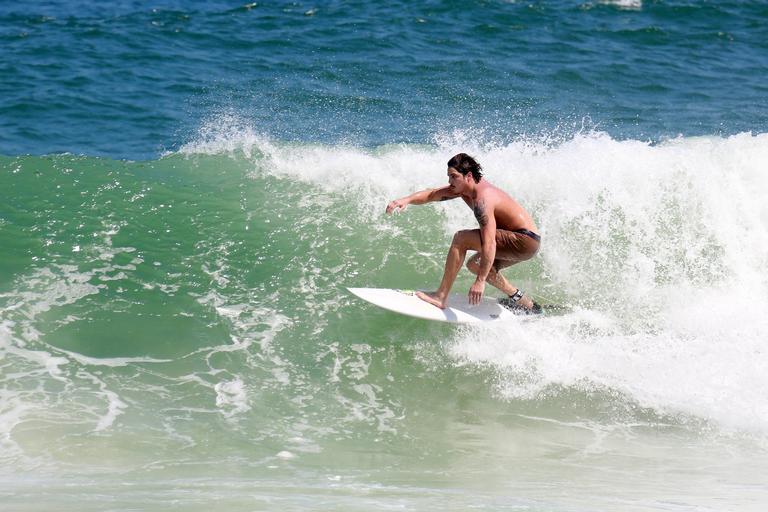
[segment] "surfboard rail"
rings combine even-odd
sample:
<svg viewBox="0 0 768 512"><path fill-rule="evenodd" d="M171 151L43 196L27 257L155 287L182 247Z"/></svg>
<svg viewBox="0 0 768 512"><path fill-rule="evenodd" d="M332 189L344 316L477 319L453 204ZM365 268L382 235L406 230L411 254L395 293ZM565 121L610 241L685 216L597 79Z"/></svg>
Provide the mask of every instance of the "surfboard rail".
<svg viewBox="0 0 768 512"><path fill-rule="evenodd" d="M515 314L500 305L497 299L489 297L483 297L480 304L474 305L469 304L467 296L462 294L450 294L445 309L441 309L417 297L415 290L408 290L384 288L347 288L349 292L362 299L383 309L408 316L429 320L460 324L479 323L497 321Z"/></svg>

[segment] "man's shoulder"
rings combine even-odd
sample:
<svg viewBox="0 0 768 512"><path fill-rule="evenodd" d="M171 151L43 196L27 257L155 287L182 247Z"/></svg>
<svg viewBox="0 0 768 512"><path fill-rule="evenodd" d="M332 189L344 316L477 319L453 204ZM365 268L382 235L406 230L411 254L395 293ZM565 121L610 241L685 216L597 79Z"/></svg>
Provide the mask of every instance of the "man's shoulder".
<svg viewBox="0 0 768 512"><path fill-rule="evenodd" d="M485 186L479 189L477 195L477 200L482 200L489 205L497 204L505 202L510 197L505 192L487 181Z"/></svg>

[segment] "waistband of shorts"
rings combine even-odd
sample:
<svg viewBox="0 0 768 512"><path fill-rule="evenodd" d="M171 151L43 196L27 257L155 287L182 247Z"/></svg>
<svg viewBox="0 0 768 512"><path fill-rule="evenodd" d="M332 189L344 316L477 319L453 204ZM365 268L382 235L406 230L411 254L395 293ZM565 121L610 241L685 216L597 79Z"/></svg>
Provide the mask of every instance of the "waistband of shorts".
<svg viewBox="0 0 768 512"><path fill-rule="evenodd" d="M517 230L512 230L511 232L522 234L523 234L529 237L538 242L542 241L540 235L536 234L536 233L526 229L519 229Z"/></svg>

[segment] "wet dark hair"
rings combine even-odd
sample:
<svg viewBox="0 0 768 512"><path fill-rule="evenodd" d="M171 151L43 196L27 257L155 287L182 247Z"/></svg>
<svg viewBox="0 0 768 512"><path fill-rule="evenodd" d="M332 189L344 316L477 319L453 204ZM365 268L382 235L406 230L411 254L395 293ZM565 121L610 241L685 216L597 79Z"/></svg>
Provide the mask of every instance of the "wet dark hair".
<svg viewBox="0 0 768 512"><path fill-rule="evenodd" d="M448 162L448 167L453 168L458 172L465 176L466 174L471 172L475 182L478 183L482 177L482 167L475 159L465 153L459 153L452 157Z"/></svg>

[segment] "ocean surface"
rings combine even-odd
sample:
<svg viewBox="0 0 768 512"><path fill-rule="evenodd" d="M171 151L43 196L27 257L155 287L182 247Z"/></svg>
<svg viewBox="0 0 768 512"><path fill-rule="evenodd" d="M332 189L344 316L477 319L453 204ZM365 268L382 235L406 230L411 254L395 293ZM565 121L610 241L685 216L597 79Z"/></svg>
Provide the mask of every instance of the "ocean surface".
<svg viewBox="0 0 768 512"><path fill-rule="evenodd" d="M760 1L619 0L615 1L237 2L103 2L77 0L0 4L0 511L360 511L764 511L768 505L768 3ZM506 270L507 277L542 303L566 306L556 314L469 327L428 322L386 312L349 295L346 286L436 288L453 231L475 227L472 213L456 201L411 208L399 215L384 216L386 202L418 189L445 184L446 161L458 151L476 156L489 178L532 212L544 240L537 258ZM465 269L453 289L463 294L473 281Z"/></svg>

